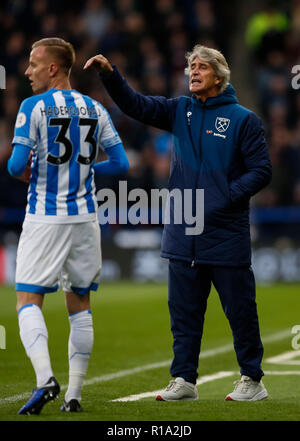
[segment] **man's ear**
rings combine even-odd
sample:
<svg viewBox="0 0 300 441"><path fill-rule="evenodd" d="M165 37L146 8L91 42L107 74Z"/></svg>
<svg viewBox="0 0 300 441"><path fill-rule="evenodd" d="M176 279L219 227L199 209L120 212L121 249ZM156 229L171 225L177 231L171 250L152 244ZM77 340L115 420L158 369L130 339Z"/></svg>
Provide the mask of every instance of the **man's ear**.
<svg viewBox="0 0 300 441"><path fill-rule="evenodd" d="M51 63L49 67L49 72L51 77L54 77L56 75L58 71L58 67L56 63Z"/></svg>

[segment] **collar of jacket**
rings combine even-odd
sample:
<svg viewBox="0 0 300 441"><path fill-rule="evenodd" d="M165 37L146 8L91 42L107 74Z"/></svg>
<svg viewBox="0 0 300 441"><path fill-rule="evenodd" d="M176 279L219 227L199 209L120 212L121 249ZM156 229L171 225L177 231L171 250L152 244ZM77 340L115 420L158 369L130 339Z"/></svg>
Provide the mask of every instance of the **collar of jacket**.
<svg viewBox="0 0 300 441"><path fill-rule="evenodd" d="M204 103L198 98L194 95L193 94L192 99L194 103L202 106L203 107L212 107L229 104L238 104L238 100L237 99L235 90L233 86L229 83L227 87L223 93L215 97L209 97Z"/></svg>

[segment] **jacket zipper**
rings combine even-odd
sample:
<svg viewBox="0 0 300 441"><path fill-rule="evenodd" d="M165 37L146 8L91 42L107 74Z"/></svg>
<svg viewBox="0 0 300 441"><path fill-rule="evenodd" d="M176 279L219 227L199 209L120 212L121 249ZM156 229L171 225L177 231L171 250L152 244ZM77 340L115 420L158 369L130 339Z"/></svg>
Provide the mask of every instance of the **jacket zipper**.
<svg viewBox="0 0 300 441"><path fill-rule="evenodd" d="M197 153L197 149L196 149L192 135L191 128L191 121L189 116L188 115L187 121L189 136L191 141L192 147L196 158L198 156Z"/></svg>
<svg viewBox="0 0 300 441"><path fill-rule="evenodd" d="M187 111L187 117L188 115L187 122L189 135L194 153L196 158L199 157L199 164L201 167L202 153L202 144L201 140L202 138L202 134L205 116L205 111L206 109L205 104L202 104L202 108L203 110L201 122L200 131L200 135L199 140L200 138L199 145L199 150L198 150L196 149L192 135L191 126L191 122L189 113ZM194 267L195 263L195 238L193 238L193 259L191 263L191 267ZM199 151L199 155L198 152L198 151Z"/></svg>
<svg viewBox="0 0 300 441"><path fill-rule="evenodd" d="M202 136L203 128L205 117L206 107L204 103L203 102L202 107L203 111L201 123L200 129L200 133L199 152L199 159L200 165L201 167L202 153Z"/></svg>
<svg viewBox="0 0 300 441"><path fill-rule="evenodd" d="M189 135L191 142L192 146L195 156L196 159L198 157L197 152L192 135L191 128L191 123L189 114L187 113L188 116L187 121ZM194 263L195 249L195 238L193 238L193 248L192 252L193 256L193 259L191 263L191 267L194 267Z"/></svg>

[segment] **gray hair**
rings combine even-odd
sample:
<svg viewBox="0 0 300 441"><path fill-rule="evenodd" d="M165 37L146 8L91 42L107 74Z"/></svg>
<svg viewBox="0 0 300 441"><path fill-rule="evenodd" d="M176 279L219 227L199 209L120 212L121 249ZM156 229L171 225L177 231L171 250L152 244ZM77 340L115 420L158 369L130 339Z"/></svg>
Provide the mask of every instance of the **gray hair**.
<svg viewBox="0 0 300 441"><path fill-rule="evenodd" d="M230 70L226 60L223 54L218 50L197 44L194 47L192 51L186 54L186 58L189 66L185 68L185 74L189 75L191 70L191 64L193 60L197 57L211 64L217 77L223 80L218 84L220 94L226 89L229 83L230 77Z"/></svg>

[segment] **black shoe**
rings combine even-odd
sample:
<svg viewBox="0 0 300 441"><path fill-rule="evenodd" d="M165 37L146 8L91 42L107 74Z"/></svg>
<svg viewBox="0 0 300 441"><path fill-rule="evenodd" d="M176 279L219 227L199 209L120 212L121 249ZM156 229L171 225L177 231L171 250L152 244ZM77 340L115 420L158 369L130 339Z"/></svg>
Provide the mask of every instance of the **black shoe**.
<svg viewBox="0 0 300 441"><path fill-rule="evenodd" d="M24 414L26 415L35 414L39 415L43 407L46 403L53 400L58 396L60 391L60 387L58 383L54 377L51 377L45 385L39 388L34 389L30 398L28 402L19 410L18 414Z"/></svg>
<svg viewBox="0 0 300 441"><path fill-rule="evenodd" d="M67 403L64 399L64 403L62 406L60 410L63 412L82 412L83 410L78 400L76 399L72 399L68 402Z"/></svg>

